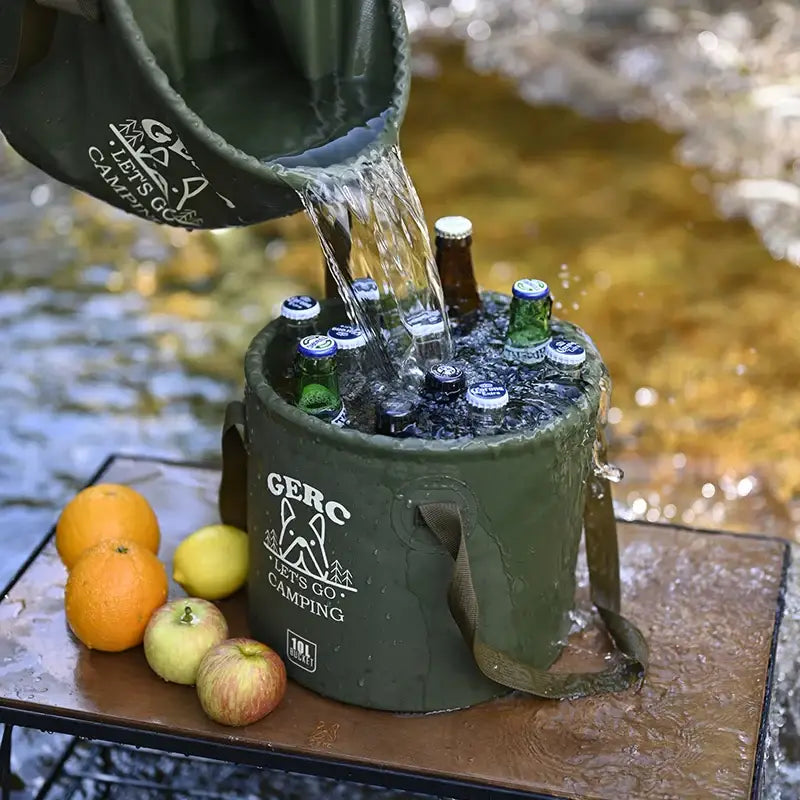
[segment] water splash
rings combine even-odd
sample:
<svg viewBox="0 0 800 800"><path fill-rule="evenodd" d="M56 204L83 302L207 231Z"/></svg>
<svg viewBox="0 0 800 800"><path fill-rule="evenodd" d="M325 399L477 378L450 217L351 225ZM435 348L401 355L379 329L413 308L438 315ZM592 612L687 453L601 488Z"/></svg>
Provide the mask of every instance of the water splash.
<svg viewBox="0 0 800 800"><path fill-rule="evenodd" d="M433 256L422 206L397 146L382 151L372 159L354 165L333 178L322 176L310 182L301 194L301 199L318 235L323 252L352 322L368 332L370 355L373 364L389 379L398 378L416 385L422 376L416 363L416 343L420 339L418 321L421 315L439 315L445 322L439 343L443 360L452 356L452 346L442 290ZM370 276L378 283L383 313L398 321L407 334L401 346L392 346L376 327L364 304L352 291L351 280Z"/></svg>
<svg viewBox="0 0 800 800"><path fill-rule="evenodd" d="M404 0L412 35L450 33L466 42L468 60L478 72L498 72L514 80L523 99L534 104L563 104L589 116L615 116L624 119L653 118L667 129L684 132L679 155L686 164L712 168L715 184L698 174L698 190L713 193L719 208L726 216L745 217L758 230L771 254L800 266L800 176L797 155L800 150L800 84L800 7L781 0L731 2L662 0L657 3L632 0Z"/></svg>
<svg viewBox="0 0 800 800"><path fill-rule="evenodd" d="M608 419L608 415L612 386L611 378L605 368L598 384L600 389L600 398L597 435L593 444L592 457L592 469L595 477L607 480L613 483L618 483L625 477L622 469L607 462L606 458L607 446L605 434L605 429Z"/></svg>

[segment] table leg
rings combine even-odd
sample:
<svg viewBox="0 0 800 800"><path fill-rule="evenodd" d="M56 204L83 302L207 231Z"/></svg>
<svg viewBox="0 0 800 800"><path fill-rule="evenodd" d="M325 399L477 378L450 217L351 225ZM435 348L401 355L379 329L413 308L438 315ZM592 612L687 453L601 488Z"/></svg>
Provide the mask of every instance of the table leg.
<svg viewBox="0 0 800 800"><path fill-rule="evenodd" d="M12 724L5 724L3 728L2 740L0 742L0 795L3 800L10 800L12 780L11 767Z"/></svg>

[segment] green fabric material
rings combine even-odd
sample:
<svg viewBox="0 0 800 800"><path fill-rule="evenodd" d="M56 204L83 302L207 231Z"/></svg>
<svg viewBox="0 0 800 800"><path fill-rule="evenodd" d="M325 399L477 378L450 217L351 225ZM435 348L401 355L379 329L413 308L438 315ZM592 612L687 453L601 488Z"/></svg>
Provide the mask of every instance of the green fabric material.
<svg viewBox="0 0 800 800"><path fill-rule="evenodd" d="M30 0L9 0L0 6L0 66L0 93L0 127L21 155L55 177L137 215L156 221L191 228L214 228L250 224L301 210L298 192L312 178L332 174L395 143L406 106L410 79L405 21L401 0L240 0L102 0L100 23L92 23L98 7L88 0L45 0L60 10L45 9ZM22 41L39 43L20 58ZM30 7L45 13L22 15Z"/></svg>
<svg viewBox="0 0 800 800"><path fill-rule="evenodd" d="M481 642L521 663L546 671L558 660L571 624L577 555L584 524L584 511L605 368L593 343L577 328L569 336L586 348L586 395L558 417L532 429L467 441L395 439L323 423L283 400L270 383L270 376L284 374L286 343L277 319L255 336L245 356L245 438L247 461L241 498L246 497L250 558L248 617L251 632L286 657L288 675L303 686L341 701L385 710L417 712L459 708L501 696L510 690L481 673L444 597L453 569L453 559L419 518L418 507L432 503L457 503L467 531L472 581L480 603ZM320 575L337 563L352 575L352 586L329 599L307 572ZM287 642L287 629L317 645L317 664L297 663ZM319 330L347 321L342 301L322 301ZM322 533L317 516L330 502L341 504L350 515L340 524L329 519ZM317 548L323 532L327 567L301 547Z"/></svg>
<svg viewBox="0 0 800 800"><path fill-rule="evenodd" d="M81 16L91 21L98 21L100 18L100 0L35 0L39 5Z"/></svg>
<svg viewBox="0 0 800 800"><path fill-rule="evenodd" d="M0 5L0 89L8 84L19 74L45 57L52 38L56 16L54 12L41 6L30 0L4 0Z"/></svg>
<svg viewBox="0 0 800 800"><path fill-rule="evenodd" d="M600 672L574 673L549 671L526 664L489 645L481 638L479 602L473 582L462 515L457 503L423 503L418 508L421 519L455 561L447 596L450 610L482 673L491 680L509 688L552 699L576 698L628 689L644 681L649 661L648 645L637 627L620 613L619 556L611 489L607 480L590 475L584 515L584 526L592 600L618 651L617 661ZM219 497L221 520L247 531L247 455L244 440L244 405L238 401L228 405L222 436L223 470Z"/></svg>
<svg viewBox="0 0 800 800"><path fill-rule="evenodd" d="M618 555L613 507L593 492L588 492L585 528L593 601L622 657L603 671L587 673L571 673L542 670L521 662L486 644L481 637L479 604L473 582L462 516L455 503L434 503L420 506L419 511L426 524L456 561L448 591L448 602L453 616L470 648L481 671L489 678L507 687L552 699L576 698L603 693L622 691L644 680L648 662L648 648L642 633L619 613L619 588ZM611 607L602 606L600 597L610 603ZM610 490L606 485L604 497L610 498Z"/></svg>

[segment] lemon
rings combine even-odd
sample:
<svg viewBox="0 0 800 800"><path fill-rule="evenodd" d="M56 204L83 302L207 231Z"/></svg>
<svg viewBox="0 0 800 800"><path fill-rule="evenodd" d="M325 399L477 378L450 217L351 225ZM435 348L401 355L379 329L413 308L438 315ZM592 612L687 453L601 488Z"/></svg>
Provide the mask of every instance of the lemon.
<svg viewBox="0 0 800 800"><path fill-rule="evenodd" d="M209 600L221 599L232 594L244 585L247 577L249 558L247 533L229 525L217 524L201 528L185 538L176 549L173 560L173 578L189 595Z"/></svg>

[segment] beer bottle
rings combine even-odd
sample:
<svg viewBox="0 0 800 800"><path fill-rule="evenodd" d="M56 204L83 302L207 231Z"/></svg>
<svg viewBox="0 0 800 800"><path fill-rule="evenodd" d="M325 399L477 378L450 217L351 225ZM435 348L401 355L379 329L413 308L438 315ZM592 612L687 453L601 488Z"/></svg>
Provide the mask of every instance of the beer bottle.
<svg viewBox="0 0 800 800"><path fill-rule="evenodd" d="M333 339L327 336L317 334L305 337L298 344L295 364L296 382L296 405L302 411L334 425L343 426L347 420L345 409L340 396L336 363L337 346Z"/></svg>
<svg viewBox="0 0 800 800"><path fill-rule="evenodd" d="M482 306L475 279L471 254L472 232L472 222L463 216L445 216L435 222L435 258L448 313L453 319L462 320L471 318Z"/></svg>
<svg viewBox="0 0 800 800"><path fill-rule="evenodd" d="M431 400L448 403L453 401L462 395L466 386L466 379L463 370L454 364L439 363L430 368L425 375L425 392Z"/></svg>
<svg viewBox="0 0 800 800"><path fill-rule="evenodd" d="M296 342L305 337L316 333L316 321L321 311L320 305L316 299L307 295L296 295L285 299L281 306L282 330L285 336L293 341L291 352L295 349Z"/></svg>
<svg viewBox="0 0 800 800"><path fill-rule="evenodd" d="M338 378L342 397L348 400L359 395L366 384L366 373L364 361L367 339L363 331L358 327L347 324L342 324L331 327L327 334L335 343L337 347L336 357Z"/></svg>
<svg viewBox="0 0 800 800"><path fill-rule="evenodd" d="M422 311L410 315L407 319L413 338L418 366L425 372L433 365L443 361L445 354L445 323L440 311Z"/></svg>
<svg viewBox="0 0 800 800"><path fill-rule="evenodd" d="M586 359L585 349L577 343L561 338L550 340L545 349L545 356L547 363L553 367L562 377L574 380L579 380L583 365Z"/></svg>
<svg viewBox="0 0 800 800"><path fill-rule="evenodd" d="M405 438L415 435L418 412L418 405L411 400L400 397L389 397L379 402L376 407L375 433L398 438Z"/></svg>
<svg viewBox="0 0 800 800"><path fill-rule="evenodd" d="M508 392L502 383L491 381L482 381L470 386L467 392L466 398L469 409L469 421L474 435L489 435L501 433L505 420L506 410L509 400Z"/></svg>
<svg viewBox="0 0 800 800"><path fill-rule="evenodd" d="M305 295L297 295L286 298L281 305L279 330L265 360L265 373L269 375L272 386L285 399L291 403L294 392L294 375L293 368L298 342L304 337L317 333L317 321L321 311L320 305L315 298Z"/></svg>
<svg viewBox="0 0 800 800"><path fill-rule="evenodd" d="M365 309L370 315L374 314L376 318L380 316L380 291L377 283L372 277L362 277L354 280L351 285L355 296L362 304Z"/></svg>
<svg viewBox="0 0 800 800"><path fill-rule="evenodd" d="M543 281L535 279L521 279L514 283L512 290L512 299L510 307L509 323L504 350L504 357L510 361L529 364L541 362L544 358L546 344L550 337L550 317L552 301L548 285Z"/></svg>
<svg viewBox="0 0 800 800"><path fill-rule="evenodd" d="M380 307L380 325L385 339L393 351L400 353L405 352L412 342L412 337L404 320L404 314L400 302L393 292L389 291L381 296L379 301ZM407 323L411 324L410 318Z"/></svg>
<svg viewBox="0 0 800 800"><path fill-rule="evenodd" d="M371 326L373 335L382 335L385 340L388 335L383 325L382 316L381 296L377 282L372 277L362 277L354 280L351 285L356 300L363 310L365 316Z"/></svg>

